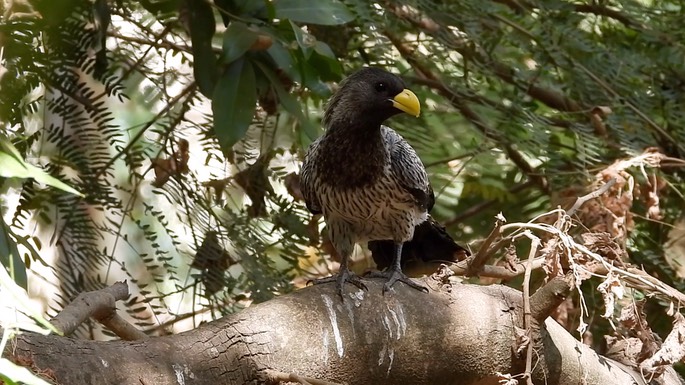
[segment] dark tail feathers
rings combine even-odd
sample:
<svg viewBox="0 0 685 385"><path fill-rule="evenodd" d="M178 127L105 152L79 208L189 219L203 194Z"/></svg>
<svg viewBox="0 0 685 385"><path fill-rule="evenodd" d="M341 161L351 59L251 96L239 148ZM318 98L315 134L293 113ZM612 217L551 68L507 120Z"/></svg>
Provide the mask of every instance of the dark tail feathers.
<svg viewBox="0 0 685 385"><path fill-rule="evenodd" d="M413 239L408 242L404 243L401 262L403 271L409 275L432 273L440 262L453 262L465 259L471 253L455 242L442 226L429 215L427 220L416 227ZM394 242L386 239L381 241L368 241L368 247L379 270L383 270L391 265L394 257Z"/></svg>

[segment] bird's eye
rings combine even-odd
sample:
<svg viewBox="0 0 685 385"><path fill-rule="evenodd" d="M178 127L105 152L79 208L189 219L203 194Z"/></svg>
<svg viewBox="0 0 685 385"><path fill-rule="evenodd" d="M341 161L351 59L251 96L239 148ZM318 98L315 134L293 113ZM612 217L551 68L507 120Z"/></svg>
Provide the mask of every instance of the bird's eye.
<svg viewBox="0 0 685 385"><path fill-rule="evenodd" d="M375 87L376 91L381 92L385 91L387 88L387 87L386 83L382 82L379 82L375 84Z"/></svg>

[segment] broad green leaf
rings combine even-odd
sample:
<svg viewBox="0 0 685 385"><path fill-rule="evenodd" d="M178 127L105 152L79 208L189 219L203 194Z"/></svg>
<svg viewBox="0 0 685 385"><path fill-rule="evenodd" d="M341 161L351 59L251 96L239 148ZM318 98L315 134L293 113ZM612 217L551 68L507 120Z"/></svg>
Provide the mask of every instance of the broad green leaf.
<svg viewBox="0 0 685 385"><path fill-rule="evenodd" d="M15 240L11 235L11 231L0 214L0 264L2 264L7 271L14 282L22 288L27 289L27 280L26 267L20 256Z"/></svg>
<svg viewBox="0 0 685 385"><path fill-rule="evenodd" d="M298 22L314 24L329 25L338 25L347 23L354 19L354 16L344 4L336 0L319 0L315 1L307 0L278 0L273 2L276 18L283 19L287 19Z"/></svg>
<svg viewBox="0 0 685 385"><path fill-rule="evenodd" d="M298 45L301 49L306 61L310 57L317 42L316 38L312 35L307 33L294 23L290 21L291 26L296 38Z"/></svg>
<svg viewBox="0 0 685 385"><path fill-rule="evenodd" d="M211 97L216 83L217 75L217 59L212 47L212 40L215 30L215 25L214 14L210 4L205 1L187 1L189 12L189 22L194 64L193 68L195 80L201 93L207 97Z"/></svg>
<svg viewBox="0 0 685 385"><path fill-rule="evenodd" d="M294 116L300 121L303 130L309 139L313 140L318 136L318 132L310 120L305 115L300 104L295 97L285 90L281 82L273 71L264 64L257 62L256 64L269 80L278 97L280 103L285 109L287 111Z"/></svg>
<svg viewBox="0 0 685 385"><path fill-rule="evenodd" d="M230 64L217 83L212 98L212 107L214 119L214 129L222 149L225 153L229 153L235 143L243 137L250 125L255 111L257 98L255 74L251 62L242 57Z"/></svg>
<svg viewBox="0 0 685 385"><path fill-rule="evenodd" d="M279 41L274 41L274 43L267 49L267 53L271 56L278 68L282 70L291 77L294 81L300 81L295 77L300 75L296 70L294 65L292 56L287 48Z"/></svg>
<svg viewBox="0 0 685 385"><path fill-rule="evenodd" d="M19 178L23 179L32 178L39 182L47 185L80 196L84 196L80 192L48 174L41 169L25 162L18 151L6 137L0 137L0 166L0 177L9 178Z"/></svg>
<svg viewBox="0 0 685 385"><path fill-rule="evenodd" d="M319 79L325 81L331 81L340 79L342 72L342 68L339 61L333 58L327 56L323 56L315 52L310 57L308 61L309 65L316 70Z"/></svg>
<svg viewBox="0 0 685 385"><path fill-rule="evenodd" d="M51 385L34 374L26 368L15 364L7 359L0 358L0 377L4 377L5 380L11 381L14 383L23 383L27 385Z"/></svg>
<svg viewBox="0 0 685 385"><path fill-rule="evenodd" d="M325 57L335 60L337 60L337 59L334 53L330 47L325 43L320 41L316 41L314 45L314 49L316 53Z"/></svg>
<svg viewBox="0 0 685 385"><path fill-rule="evenodd" d="M249 29L245 23L233 21L224 33L223 42L223 51L222 56L224 64L227 64L235 60L244 54L251 47L258 37L257 33Z"/></svg>

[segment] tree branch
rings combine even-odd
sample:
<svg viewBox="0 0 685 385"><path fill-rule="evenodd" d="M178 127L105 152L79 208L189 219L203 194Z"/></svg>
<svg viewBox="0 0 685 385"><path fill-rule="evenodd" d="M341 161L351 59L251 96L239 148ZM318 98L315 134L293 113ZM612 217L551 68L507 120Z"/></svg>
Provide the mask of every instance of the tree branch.
<svg viewBox="0 0 685 385"><path fill-rule="evenodd" d="M500 285L485 286L454 284L428 294L397 284L391 292L382 295L383 280L368 280L366 293L347 286L344 302L340 300L333 284L316 285L274 299L184 333L132 342L123 341L99 342L25 333L16 338L3 354L36 370L49 370L56 383L103 385L108 384L153 384L162 385L184 383L188 385L261 383L272 384L286 380L314 384L338 383L373 384L497 384L497 373L516 373L521 364L510 347L522 309L522 292ZM540 327L541 345L533 363L531 375L534 383L553 385L580 383L591 385L645 384L640 374L610 359L599 357L588 347L577 341L553 320L547 319ZM422 365L430 361L430 369Z"/></svg>
<svg viewBox="0 0 685 385"><path fill-rule="evenodd" d="M460 113L479 129L487 137L499 143L511 161L530 179L543 191L548 194L550 193L548 181L541 175L527 161L523 155L512 146L498 136L496 130L488 126L482 118L472 109L453 94L443 83L438 80L438 76L416 59L411 49L400 41L398 38L388 31L384 31L384 35L389 39L404 58L405 58L418 74L442 85L437 90L439 94L449 100L452 105L460 111Z"/></svg>
<svg viewBox="0 0 685 385"><path fill-rule="evenodd" d="M116 300L125 300L129 295L127 283L123 282L117 282L111 286L100 290L82 293L80 294L56 316L50 321L56 329L66 336L71 334L86 320L90 317L92 317L107 327L117 335L125 340L131 340L148 338L145 334L116 314Z"/></svg>

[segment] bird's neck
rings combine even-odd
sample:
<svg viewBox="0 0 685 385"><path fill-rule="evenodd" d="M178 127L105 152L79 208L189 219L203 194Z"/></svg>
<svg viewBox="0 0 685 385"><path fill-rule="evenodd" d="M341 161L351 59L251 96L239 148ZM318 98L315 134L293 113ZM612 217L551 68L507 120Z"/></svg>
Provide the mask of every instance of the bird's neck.
<svg viewBox="0 0 685 385"><path fill-rule="evenodd" d="M382 175L387 159L386 151L381 133L380 123L374 124L367 122L363 124L352 124L355 122L345 122L339 125L331 124L326 131L322 151L326 155L323 163L324 177L325 182L339 188L357 188L366 186L373 183Z"/></svg>

